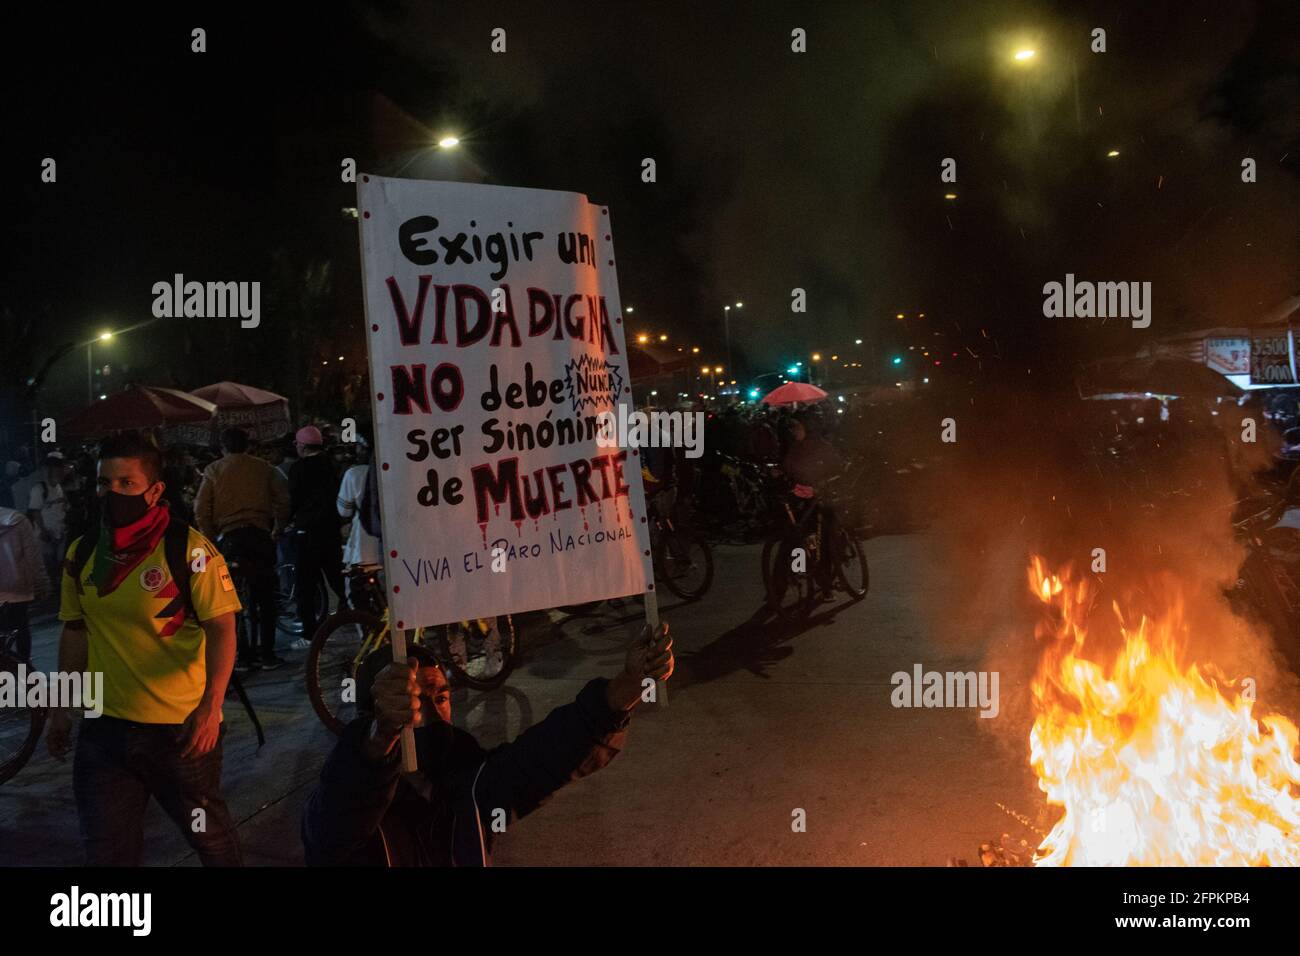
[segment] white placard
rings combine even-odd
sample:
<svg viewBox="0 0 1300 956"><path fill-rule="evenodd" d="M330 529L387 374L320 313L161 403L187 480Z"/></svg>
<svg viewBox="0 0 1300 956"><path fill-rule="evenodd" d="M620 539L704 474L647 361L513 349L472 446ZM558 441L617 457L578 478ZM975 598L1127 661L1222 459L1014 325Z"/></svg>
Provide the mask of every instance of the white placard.
<svg viewBox="0 0 1300 956"><path fill-rule="evenodd" d="M636 449L601 446L597 414L632 401L609 211L574 193L362 175L357 185L371 386L390 608L395 625L410 628L643 593L654 584L640 458Z"/></svg>

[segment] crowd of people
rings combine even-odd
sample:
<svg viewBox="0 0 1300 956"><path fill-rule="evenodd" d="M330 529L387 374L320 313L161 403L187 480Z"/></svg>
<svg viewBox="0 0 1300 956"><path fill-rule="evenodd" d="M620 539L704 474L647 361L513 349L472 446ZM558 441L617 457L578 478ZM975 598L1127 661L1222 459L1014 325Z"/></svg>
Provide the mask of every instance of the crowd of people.
<svg viewBox="0 0 1300 956"><path fill-rule="evenodd" d="M378 543L355 519L369 459L367 441L343 442L329 426L306 425L287 441L256 443L237 427L223 432L218 449L173 444L160 450L162 494L171 514L209 535L241 568L253 596L250 614L257 639L240 645L239 670L280 667L284 663L274 650L279 567L292 566L297 580L325 580L337 596L343 597L342 572L345 564L378 563ZM14 586L0 585L0 628L19 632L18 649L30 653L29 611L33 602L53 598L68 545L100 520L96 483L95 445L87 443L73 450L20 448L6 464L0 492L0 542L12 535L12 550L23 549L8 575ZM319 622L314 590L303 588L298 613L308 637ZM39 555L39 568L28 561L30 553Z"/></svg>
<svg viewBox="0 0 1300 956"><path fill-rule="evenodd" d="M59 760L73 754L72 786L86 859L89 865L138 865L144 857L144 812L155 799L206 866L240 866L244 855L222 789L223 704L236 670L275 669L286 663L276 652L277 568L285 544L299 582L323 578L344 605L343 566L378 562L381 546L367 517L375 508L366 441L345 452L313 424L294 434L292 455L254 444L241 429L222 432L219 459L182 450L162 451L153 437L129 430L104 439L84 473L54 450L42 457L40 470L7 470L4 499L28 506L0 505L0 628L22 632L15 649L21 660L30 659L29 607L55 591L58 595L58 671L104 675L99 716L76 720L74 706L50 707L46 747ZM308 864L489 865L498 813L511 822L534 811L561 787L604 766L618 754L646 684L671 677L674 662L666 623L634 640L617 675L590 680L577 696L511 741L489 751L451 723L447 678L435 660L417 646L400 662L388 652L372 654L357 681L358 715L336 744L303 811L301 837ZM420 770L401 774L398 739L412 727ZM298 609L307 636L315 631L317 608L300 587Z"/></svg>

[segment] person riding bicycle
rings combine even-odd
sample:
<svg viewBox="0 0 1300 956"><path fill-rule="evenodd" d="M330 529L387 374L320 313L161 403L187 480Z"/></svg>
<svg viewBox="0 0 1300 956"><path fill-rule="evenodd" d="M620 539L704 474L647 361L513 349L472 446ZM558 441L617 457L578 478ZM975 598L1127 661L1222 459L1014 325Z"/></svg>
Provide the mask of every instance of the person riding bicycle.
<svg viewBox="0 0 1300 956"><path fill-rule="evenodd" d="M675 666L666 622L662 624L652 644L647 627L628 651L623 670L612 679L596 678L587 683L572 702L561 706L512 741L487 752L470 733L452 726L448 679L427 650L411 644L407 663L392 663L391 648L369 656L357 677L357 706L362 715L347 726L322 770L320 781L303 810L302 833L307 865L488 866L495 835L541 806L560 788L607 765L623 748L632 711L642 697L644 679L668 680ZM414 726L419 770L402 776L398 739L405 726Z"/></svg>
<svg viewBox="0 0 1300 956"><path fill-rule="evenodd" d="M247 453L251 443L248 435L239 428L229 428L221 433L222 458L207 466L195 500L196 525L203 534L215 540L228 561L236 562L238 576L247 582L249 594L248 629L239 629L237 670L275 669L286 663L275 654L277 618L277 553L275 540L289 519L289 486L280 472L263 460Z"/></svg>
<svg viewBox="0 0 1300 956"><path fill-rule="evenodd" d="M795 483L793 491L797 497L807 500L816 499L818 486L824 485L831 477L840 473L843 467L842 459L832 446L809 429L816 422L812 415L805 413L796 417L791 426L791 443L783 459L782 470ZM823 498L817 500L822 522L820 557L821 575L820 583L826 596L830 597L832 590L832 577L835 566L830 555L830 543L835 542L838 525L836 510Z"/></svg>

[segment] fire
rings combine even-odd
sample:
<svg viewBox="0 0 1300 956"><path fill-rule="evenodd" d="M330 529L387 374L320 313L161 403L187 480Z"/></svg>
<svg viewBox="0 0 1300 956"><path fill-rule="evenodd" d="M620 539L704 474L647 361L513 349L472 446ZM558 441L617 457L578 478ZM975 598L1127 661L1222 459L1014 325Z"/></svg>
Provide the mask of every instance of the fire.
<svg viewBox="0 0 1300 956"><path fill-rule="evenodd" d="M1108 668L1082 656L1090 601L1089 583L1051 574L1042 559L1035 556L1029 570L1030 589L1049 610L1035 632L1047 644L1033 686L1035 720L1030 735L1031 763L1050 804L1064 808L1063 816L1038 848L1036 865L1300 865L1300 766L1296 759L1298 733L1295 724L1280 715L1252 716L1253 698L1224 691L1200 666L1182 661L1186 635L1181 600L1175 600L1153 620L1145 616L1130 628L1117 604L1122 646Z"/></svg>

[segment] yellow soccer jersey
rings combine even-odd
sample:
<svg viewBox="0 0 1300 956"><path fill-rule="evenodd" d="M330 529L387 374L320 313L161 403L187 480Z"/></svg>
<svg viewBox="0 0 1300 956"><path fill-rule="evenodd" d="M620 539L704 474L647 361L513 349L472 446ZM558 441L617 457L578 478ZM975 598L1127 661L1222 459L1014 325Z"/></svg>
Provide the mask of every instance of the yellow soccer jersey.
<svg viewBox="0 0 1300 956"><path fill-rule="evenodd" d="M147 558L138 565L116 589L101 597L92 581L94 561L93 554L74 582L69 570L79 538L68 547L62 579L60 621L84 621L88 632L89 670L104 674L104 713L117 718L148 724L181 724L200 702L206 685L205 634L195 620L184 616L179 590L168 569L162 538ZM210 541L194 528L190 528L187 551L192 569L198 561L204 569L190 574L192 604L200 622L242 609L225 560ZM196 551L205 554L200 563Z"/></svg>

